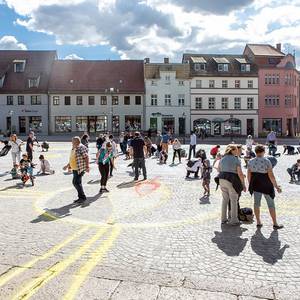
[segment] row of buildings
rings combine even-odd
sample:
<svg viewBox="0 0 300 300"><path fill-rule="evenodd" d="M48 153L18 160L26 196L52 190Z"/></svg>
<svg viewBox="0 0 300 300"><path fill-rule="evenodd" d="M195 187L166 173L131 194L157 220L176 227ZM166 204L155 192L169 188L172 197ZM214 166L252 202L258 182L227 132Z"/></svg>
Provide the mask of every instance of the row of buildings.
<svg viewBox="0 0 300 300"><path fill-rule="evenodd" d="M167 129L178 135L188 134L192 130L212 136L241 135L251 134L256 136L265 134L268 130L273 129L280 135L295 136L299 131L299 91L300 77L296 67L295 56L281 52L281 45L247 44L242 55L183 54L182 63L171 63L167 57L160 63L152 63L148 57L144 60L102 61L80 60L59 60L55 51L0 51L0 132L5 133L12 131L24 135L30 130L34 130L44 135L53 134L65 134L71 132L84 132L97 133L109 131L116 133L127 130L160 130Z"/></svg>

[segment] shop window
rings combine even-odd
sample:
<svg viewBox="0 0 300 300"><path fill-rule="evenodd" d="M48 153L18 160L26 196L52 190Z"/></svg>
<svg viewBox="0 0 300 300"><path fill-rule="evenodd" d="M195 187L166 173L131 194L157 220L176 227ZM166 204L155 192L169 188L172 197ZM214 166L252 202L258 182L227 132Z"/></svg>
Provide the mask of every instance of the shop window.
<svg viewBox="0 0 300 300"><path fill-rule="evenodd" d="M71 132L72 130L71 121L71 117L65 116L59 116L55 117L55 132Z"/></svg>
<svg viewBox="0 0 300 300"><path fill-rule="evenodd" d="M141 116L137 115L128 115L126 116L125 117L125 130L127 131L131 131L140 130L141 128Z"/></svg>

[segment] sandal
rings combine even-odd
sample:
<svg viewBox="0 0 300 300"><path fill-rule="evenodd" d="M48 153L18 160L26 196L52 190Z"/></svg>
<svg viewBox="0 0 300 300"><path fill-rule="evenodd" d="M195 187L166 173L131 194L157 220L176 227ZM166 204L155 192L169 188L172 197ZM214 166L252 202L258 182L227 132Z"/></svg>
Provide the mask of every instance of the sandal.
<svg viewBox="0 0 300 300"><path fill-rule="evenodd" d="M282 225L273 225L273 229L277 230L280 229L284 228L284 226Z"/></svg>
<svg viewBox="0 0 300 300"><path fill-rule="evenodd" d="M259 223L261 224L257 224L256 227L259 228L263 227L263 224Z"/></svg>

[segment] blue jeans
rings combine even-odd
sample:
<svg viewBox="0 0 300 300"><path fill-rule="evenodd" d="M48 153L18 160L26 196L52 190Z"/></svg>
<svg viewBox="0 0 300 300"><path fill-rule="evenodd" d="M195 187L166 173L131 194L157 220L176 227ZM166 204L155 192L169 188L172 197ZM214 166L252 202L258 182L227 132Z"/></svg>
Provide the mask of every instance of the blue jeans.
<svg viewBox="0 0 300 300"><path fill-rule="evenodd" d="M86 200L86 198L85 194L83 190L82 181L82 177L84 174L84 172L83 172L79 174L78 175L78 171L74 170L73 171L73 182L72 180L73 185L77 191L78 193L78 199Z"/></svg>

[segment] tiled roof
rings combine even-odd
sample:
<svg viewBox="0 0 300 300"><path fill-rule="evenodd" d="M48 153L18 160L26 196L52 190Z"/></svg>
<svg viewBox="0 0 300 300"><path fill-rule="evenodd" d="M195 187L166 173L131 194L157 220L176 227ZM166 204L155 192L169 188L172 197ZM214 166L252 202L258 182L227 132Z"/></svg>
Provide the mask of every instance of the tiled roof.
<svg viewBox="0 0 300 300"><path fill-rule="evenodd" d="M119 91L119 93L144 93L145 89L144 84L144 77L143 60L115 60L110 61L68 60L58 60L54 62L49 84L49 92L56 93L69 93L76 92L89 93L93 92L98 93L103 93L107 92L112 88Z"/></svg>
<svg viewBox="0 0 300 300"><path fill-rule="evenodd" d="M56 51L34 51L12 50L0 50L0 77L3 77L5 74L5 80L2 88L0 88L0 93L46 93L48 88L48 83L51 70L52 64L56 57ZM14 73L14 62L22 61L26 60L24 72L18 73ZM29 88L28 79L37 77L40 76L39 86L36 88Z"/></svg>
<svg viewBox="0 0 300 300"><path fill-rule="evenodd" d="M244 77L251 76L258 76L257 65L249 63L245 56L241 55L214 54L190 54L186 53L188 54L183 54L183 62L190 66L190 76L219 76L223 77L236 76L240 76ZM195 57L201 57L207 62L205 70L194 70L194 63L192 57L195 59ZM241 72L241 64L246 63L250 64L250 72ZM218 63L224 64L228 64L228 71L218 71Z"/></svg>
<svg viewBox="0 0 300 300"><path fill-rule="evenodd" d="M266 44L247 44L246 47L248 47L254 55L255 56L271 56L284 57L285 55L285 54L274 47L270 45Z"/></svg>

